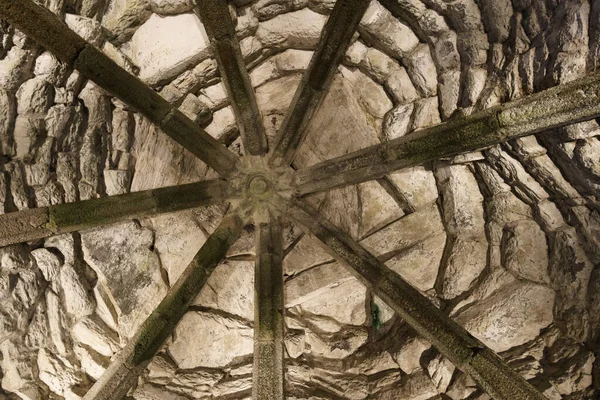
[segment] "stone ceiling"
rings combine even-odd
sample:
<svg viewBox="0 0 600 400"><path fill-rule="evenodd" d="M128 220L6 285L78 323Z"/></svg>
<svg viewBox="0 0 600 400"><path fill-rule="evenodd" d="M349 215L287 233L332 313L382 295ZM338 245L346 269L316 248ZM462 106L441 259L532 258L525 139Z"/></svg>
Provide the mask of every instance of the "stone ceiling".
<svg viewBox="0 0 600 400"><path fill-rule="evenodd" d="M550 399L598 399L600 387L600 128L595 120L545 132L480 151L388 174L382 179L308 196L310 203L502 357ZM573 80L595 70L600 56L600 2L595 0L373 0L293 164L301 168ZM1 399L80 399L177 279L225 214L226 206L211 206L153 217L0 249L0 303ZM215 173L141 116L60 62L19 31L2 22L0 32L0 213L212 179ZM437 400L490 399L472 381L409 329L393 311L293 224L284 226L287 390L289 399L386 399ZM135 74L236 153L244 154L236 122L204 29L191 0L38 0L127 70ZM216 271L130 396L135 400L250 399L252 381L254 270L254 231L248 228ZM233 0L237 32L269 138L272 142L314 50L335 0Z"/></svg>

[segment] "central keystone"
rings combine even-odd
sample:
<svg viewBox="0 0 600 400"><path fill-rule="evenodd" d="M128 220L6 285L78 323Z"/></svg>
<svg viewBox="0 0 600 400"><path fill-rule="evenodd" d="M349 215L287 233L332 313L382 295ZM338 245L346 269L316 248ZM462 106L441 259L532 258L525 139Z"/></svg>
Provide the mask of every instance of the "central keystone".
<svg viewBox="0 0 600 400"><path fill-rule="evenodd" d="M250 194L255 195L262 195L268 192L270 185L266 178L260 176L256 176L251 178L248 184L248 190Z"/></svg>

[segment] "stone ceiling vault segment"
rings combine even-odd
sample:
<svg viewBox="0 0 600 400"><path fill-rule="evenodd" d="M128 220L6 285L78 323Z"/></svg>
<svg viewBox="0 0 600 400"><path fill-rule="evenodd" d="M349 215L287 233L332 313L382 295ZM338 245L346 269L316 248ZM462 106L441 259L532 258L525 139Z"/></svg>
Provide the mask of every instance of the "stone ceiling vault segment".
<svg viewBox="0 0 600 400"><path fill-rule="evenodd" d="M268 145L265 131L253 88L251 84L230 13L229 7L226 2L219 0L197 0L198 10L211 41L212 46L219 68L223 84L226 88L238 125L245 149L249 154L258 156L267 153Z"/></svg>
<svg viewBox="0 0 600 400"><path fill-rule="evenodd" d="M43 8L28 0L0 0L0 14L101 87L114 94L162 128L167 134L223 176L224 181L211 181L28 211L0 217L0 240L7 244L100 225L140 215L148 215L233 199L234 211L225 217L163 300L84 398L88 400L117 399L125 396L181 319L217 264L225 258L228 250L241 234L252 210L258 230L256 240L255 362L254 366L255 398L283 398L283 241L279 217L291 219L304 229L306 235L322 242L332 256L349 267L369 289L382 298L410 325L459 368L471 375L492 398L499 400L542 399L546 398L487 347L430 302L427 298L302 199L303 195L376 179L399 169L497 144L518 137L600 116L600 73L525 98L427 129L408 137L396 139L300 170L293 175L288 167L306 136L309 123L319 108L341 60L369 2L361 0L338 0L324 29L318 46L276 139L269 170L266 155L268 145L260 113L227 7L218 0L198 0L199 10L212 39L224 83L229 93L247 151L252 155L241 160L191 120L132 75L119 67L99 50L76 35ZM31 233L20 228L31 224L35 226Z"/></svg>
<svg viewBox="0 0 600 400"><path fill-rule="evenodd" d="M596 118L600 115L600 74L595 74L535 94L524 98L428 128L409 136L405 136L333 159L328 160L297 172L294 178L298 193L301 195L379 178L393 171L418 165L437 159L477 150L510 140L537 133L542 131Z"/></svg>
<svg viewBox="0 0 600 400"><path fill-rule="evenodd" d="M293 99L288 112L276 139L270 163L275 166L290 165L293 161L298 150L305 139L312 116L317 112L325 96L337 69L344 56L359 23L369 4L368 0L337 0L332 12L323 29L319 43Z"/></svg>

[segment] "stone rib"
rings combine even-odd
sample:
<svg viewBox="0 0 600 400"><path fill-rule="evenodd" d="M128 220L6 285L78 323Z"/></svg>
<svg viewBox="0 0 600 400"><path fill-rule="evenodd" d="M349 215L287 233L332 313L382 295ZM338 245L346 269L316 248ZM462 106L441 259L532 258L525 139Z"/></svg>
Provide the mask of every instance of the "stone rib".
<svg viewBox="0 0 600 400"><path fill-rule="evenodd" d="M414 166L443 157L447 157L484 148L516 138L567 125L595 118L600 116L600 74L594 74L567 84L555 87L521 99L423 130L416 133L363 149L353 153L320 163L296 173L294 179L297 189L297 194L301 195L376 179L396 170Z"/></svg>
<svg viewBox="0 0 600 400"><path fill-rule="evenodd" d="M332 12L322 32L319 44L313 56L306 72L296 92L287 115L277 136L271 160L272 165L278 166L291 164L298 150L305 139L310 121L320 106L325 96L336 71L350 43L358 25L369 4L368 0L337 0Z"/></svg>
<svg viewBox="0 0 600 400"><path fill-rule="evenodd" d="M283 367L284 325L283 272L282 265L283 255L281 226L276 217L271 217L269 222L259 224L257 232L257 257L255 271L255 318L253 384L253 399L273 400L284 398L284 373Z"/></svg>
<svg viewBox="0 0 600 400"><path fill-rule="evenodd" d="M196 0L200 16L210 39L218 64L222 82L227 90L232 108L234 112L243 142L245 150L252 155L264 155L268 150L268 144L262 118L245 64L227 2L220 0Z"/></svg>
<svg viewBox="0 0 600 400"><path fill-rule="evenodd" d="M52 52L61 60L76 69L99 86L114 95L161 127L165 133L222 175L226 176L234 170L238 157L222 145L205 131L138 79L119 66L106 55L72 31L54 15L49 11L30 0L0 0L0 15L48 50Z"/></svg>
<svg viewBox="0 0 600 400"><path fill-rule="evenodd" d="M83 400L118 400L124 397L157 352L172 332L202 288L215 268L225 257L228 250L241 234L243 223L240 217L234 213L225 217L219 226L209 237L195 257L158 306L144 322L123 350L119 352L103 375L84 396Z"/></svg>
<svg viewBox="0 0 600 400"><path fill-rule="evenodd" d="M316 210L300 201L288 202L279 197L275 203L278 210L285 214L301 227L305 232L320 241L331 255L343 264L375 294L381 298L418 333L426 339L459 368L473 377L478 384L495 400L546 400L544 396L513 370L491 350L437 308L423 295L357 243L347 234L329 222Z"/></svg>
<svg viewBox="0 0 600 400"><path fill-rule="evenodd" d="M57 234L72 232L104 225L115 223L134 218L148 217L156 214L176 211L206 205L217 204L226 200L229 195L229 185L220 179L184 185L157 189L71 203L63 204L0 215L0 246L4 246L48 237Z"/></svg>

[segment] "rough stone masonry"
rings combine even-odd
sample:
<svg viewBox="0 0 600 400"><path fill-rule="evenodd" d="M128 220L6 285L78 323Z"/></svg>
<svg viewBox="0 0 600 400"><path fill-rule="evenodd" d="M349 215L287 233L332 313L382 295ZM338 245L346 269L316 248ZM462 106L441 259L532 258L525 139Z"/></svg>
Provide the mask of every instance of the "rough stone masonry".
<svg viewBox="0 0 600 400"><path fill-rule="evenodd" d="M380 179L309 196L310 203L504 359L550 399L595 399L600 389L600 126L593 120L523 138L480 151L390 173ZM373 0L296 157L294 167L301 168L390 140L579 78L597 70L600 54L600 2L593 0ZM81 399L173 284L223 218L224 207L210 206L115 224L0 249L0 317L1 399ZM5 213L213 179L215 172L161 133L150 121L87 80L4 21L0 25L0 211ZM286 222L284 231L286 393L289 399L488 399L475 383L406 326L405 322L296 227ZM191 0L45 0L39 2L123 68L133 73L234 153L244 152L232 109L209 46L208 37ZM131 398L138 400L222 398L251 398L253 338L254 232L245 231L211 277L157 357L149 364ZM235 27L269 140L273 140L335 2L328 0L234 0Z"/></svg>

